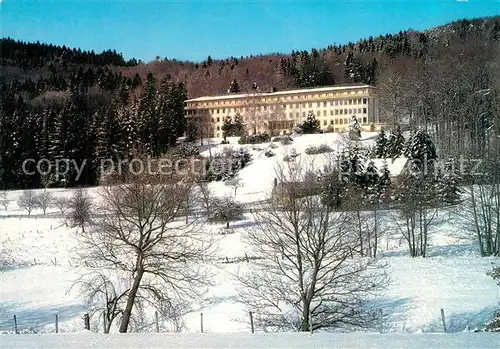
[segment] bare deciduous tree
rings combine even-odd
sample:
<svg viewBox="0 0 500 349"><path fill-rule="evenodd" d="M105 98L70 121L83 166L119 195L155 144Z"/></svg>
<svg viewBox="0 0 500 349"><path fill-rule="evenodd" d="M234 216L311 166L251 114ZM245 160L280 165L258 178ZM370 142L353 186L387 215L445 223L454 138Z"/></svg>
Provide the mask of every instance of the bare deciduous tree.
<svg viewBox="0 0 500 349"><path fill-rule="evenodd" d="M90 224L93 204L92 200L85 189L79 188L75 190L72 196L68 202L68 213L67 218L71 227L77 227L81 228L84 233L85 229L85 226Z"/></svg>
<svg viewBox="0 0 500 349"><path fill-rule="evenodd" d="M259 315L259 324L276 329L291 329L299 331L306 331L324 328L341 328L345 326L366 327L373 325L374 314L366 302L387 283L387 277L377 268L382 266L375 259L353 256L352 250L359 249L359 240L348 228L346 214L334 210L322 204L321 199L316 196L303 196L303 186L285 186L287 200L272 201L262 210L254 214L257 226L247 232L246 240L252 248L251 252L256 258L253 266L246 272L237 276L240 282L239 297L250 309ZM278 178L284 179L279 173Z"/></svg>
<svg viewBox="0 0 500 349"><path fill-rule="evenodd" d="M497 153L483 161L482 174L474 177L472 182L465 191L466 200L463 203L459 212L459 217L464 224L466 230L474 233L480 252L482 256L500 256L500 157Z"/></svg>
<svg viewBox="0 0 500 349"><path fill-rule="evenodd" d="M44 215L45 215L48 208L53 204L54 200L53 194L50 192L45 191L40 194L36 196L36 206L41 209L42 209Z"/></svg>
<svg viewBox="0 0 500 349"><path fill-rule="evenodd" d="M239 176L236 176L230 179L225 182L225 185L234 189L234 196L236 196L238 188L243 187L244 184Z"/></svg>
<svg viewBox="0 0 500 349"><path fill-rule="evenodd" d="M100 271L92 271L82 274L78 280L74 283L72 287L78 287L81 295L85 296L85 303L91 317L96 314L99 319L106 318L105 322L104 333L109 333L113 323L123 312L125 302L129 289L125 287L119 288L117 281L112 281L108 275Z"/></svg>
<svg viewBox="0 0 500 349"><path fill-rule="evenodd" d="M69 200L66 198L62 197L58 197L54 199L54 206L60 211L63 216L68 208L69 204Z"/></svg>
<svg viewBox="0 0 500 349"><path fill-rule="evenodd" d="M29 217L33 209L36 207L37 199L35 192L32 190L27 190L22 193L17 202L19 207L27 211L28 213L28 217Z"/></svg>
<svg viewBox="0 0 500 349"><path fill-rule="evenodd" d="M113 270L132 280L130 289L126 296L126 300L119 332L128 332L133 311L139 300L154 307L159 302L177 298L201 297L200 287L210 283L208 272L202 265L210 261L213 250L212 240L195 229L194 223L186 224L175 219L184 206L185 186L162 183L159 178L153 178L145 176L129 176L125 184L100 187L100 210L107 213L94 218L89 230L78 233L79 246L77 252L80 259L92 261L92 267L97 270Z"/></svg>
<svg viewBox="0 0 500 349"><path fill-rule="evenodd" d="M212 198L210 206L211 206L209 220L215 222L222 222L226 224L226 228L229 229L230 223L231 222L242 218L243 212L243 206L239 203L235 201L233 197L229 196L226 196L222 198Z"/></svg>

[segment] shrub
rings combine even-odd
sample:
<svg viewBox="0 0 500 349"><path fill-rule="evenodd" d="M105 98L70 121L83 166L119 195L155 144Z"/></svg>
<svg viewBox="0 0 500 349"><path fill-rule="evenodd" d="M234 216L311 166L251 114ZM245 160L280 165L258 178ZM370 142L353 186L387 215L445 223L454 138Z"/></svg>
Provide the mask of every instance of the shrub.
<svg viewBox="0 0 500 349"><path fill-rule="evenodd" d="M180 157L185 158L199 155L200 152L197 146L192 143L181 143L180 145L175 148L175 151Z"/></svg>
<svg viewBox="0 0 500 349"><path fill-rule="evenodd" d="M283 145L287 145L292 144L293 140L292 138L287 136L287 137L282 138L281 140L281 144Z"/></svg>
<svg viewBox="0 0 500 349"><path fill-rule="evenodd" d="M255 144L269 142L271 141L271 138L269 134L265 133L261 134L259 134L246 136L242 136L238 141L239 144Z"/></svg>
<svg viewBox="0 0 500 349"><path fill-rule="evenodd" d="M225 145L230 143L230 142L226 140L224 140L220 142L222 143L220 144Z"/></svg>
<svg viewBox="0 0 500 349"><path fill-rule="evenodd" d="M268 150L263 154L267 157L271 157L275 156L275 153L273 151L269 149L270 150Z"/></svg>
<svg viewBox="0 0 500 349"><path fill-rule="evenodd" d="M210 181L219 181L231 179L236 175L238 171L246 166L251 160L251 154L245 149L235 150L231 148L226 148L221 152L212 157L206 164L205 180Z"/></svg>
<svg viewBox="0 0 500 349"><path fill-rule="evenodd" d="M273 143L271 143L269 147L272 149L275 149L279 147L275 144Z"/></svg>
<svg viewBox="0 0 500 349"><path fill-rule="evenodd" d="M316 147L317 146L311 146L306 149L305 152L308 155L313 155L326 153L333 152L333 149L329 146L325 144L323 144Z"/></svg>

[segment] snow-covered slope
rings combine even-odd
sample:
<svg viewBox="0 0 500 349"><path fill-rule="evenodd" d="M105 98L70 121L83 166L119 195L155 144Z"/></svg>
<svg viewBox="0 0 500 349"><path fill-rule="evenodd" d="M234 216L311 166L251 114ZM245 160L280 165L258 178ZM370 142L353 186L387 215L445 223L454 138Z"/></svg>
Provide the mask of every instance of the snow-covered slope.
<svg viewBox="0 0 500 349"><path fill-rule="evenodd" d="M409 258L405 252L406 245L395 239L389 239L381 244L384 248L383 258L387 263L392 282L379 301L379 306L385 315L382 326L385 332L442 332L441 309L445 311L448 332L460 332L467 326L474 328L490 318L499 304L499 289L486 273L496 259L479 257L474 244L464 242L455 237L460 227L445 217L430 241L429 258ZM72 231L62 223L56 209L51 209L45 217L38 211L33 212L30 218L15 204L22 191L11 191L9 195L10 202L8 212L0 211L0 244L3 258L10 266L1 270L0 297L0 332L12 332L14 328L13 316L16 315L19 331L54 332L55 314L59 316L59 332L82 331L84 308L82 298L71 286L77 276L69 258L74 245ZM186 316L184 332L200 332L200 312L204 315L204 332L249 332L248 313L235 297L235 284L230 275L239 268L245 268L250 264L243 260L247 249L240 237L253 223L251 214L247 214L245 220L233 223L234 234L220 236L220 263L214 268L216 285L206 296L213 296L211 304L196 308ZM263 153L270 144L238 145L235 139L230 139L233 147L248 147L254 156L253 162L239 173L245 187L238 189L236 200L249 203L265 198L272 187L275 166L292 147L306 160L320 161L318 156L310 158L303 153L308 146L326 144L335 149L341 149L344 140L337 134L295 136L293 144L273 149L276 157L266 158ZM354 335L343 337L325 337L321 339L304 339L310 347L325 346L332 341L336 343L362 343L357 347L365 347L363 343L381 347L386 343L400 343L402 347L418 347L405 345L406 336L392 336L389 341L382 339L361 339ZM134 347L137 336L130 342L123 342L117 337L110 337L107 347ZM252 347L286 347L287 339L257 342ZM211 183L212 189L220 196L231 191L222 183ZM147 347L159 347L163 341L170 342L169 336L155 336ZM72 342L85 334L74 337L63 336L59 347L72 347ZM446 337L417 337L430 344L421 347L438 347L438 339ZM16 347L16 339L0 338L1 347ZM72 190L53 190L55 196L71 197ZM364 134L363 143L373 143L375 134ZM102 330L102 324L96 318L92 323L92 330ZM206 224L207 231L217 232L222 226ZM91 343L99 343L101 337L87 337ZM490 347L490 336L485 340L483 347ZM154 323L143 331L154 332ZM97 198L97 189L91 189L89 193ZM241 263L222 263L240 258ZM453 338L448 344L442 347L453 347ZM216 146L212 151L221 151L222 146ZM290 344L298 339L290 335ZM28 340L22 347L32 347ZM212 336L210 340L217 341L218 336ZM458 337L458 341L470 337ZM255 147L263 150L251 150Z"/></svg>

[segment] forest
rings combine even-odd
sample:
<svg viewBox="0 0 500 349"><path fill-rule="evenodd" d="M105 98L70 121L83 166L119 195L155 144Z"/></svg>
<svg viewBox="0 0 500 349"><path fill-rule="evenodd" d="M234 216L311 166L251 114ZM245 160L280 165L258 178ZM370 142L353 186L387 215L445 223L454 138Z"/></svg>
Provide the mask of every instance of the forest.
<svg viewBox="0 0 500 349"><path fill-rule="evenodd" d="M209 54L203 62L187 62L157 57L153 62L147 63L134 59L125 60L122 55L111 49L100 53L42 43L26 43L7 38L1 39L0 114L0 186L5 189L92 185L98 184L99 164L102 159L124 159L139 151L157 158L176 145L177 138L185 133L186 125L183 110L185 99L205 95L246 92L255 89L264 92L274 89L278 90L360 82L375 85L379 90L380 115L390 131L398 127L413 132L423 127L431 135L441 156L479 156L496 151L500 130L500 16L471 20L462 20L421 32L411 30L363 39L353 43L274 54L214 59ZM26 168L30 173L38 159L47 159L51 162L61 159L72 159L78 164L86 163L84 174L76 179L74 168L68 168L65 178L56 178L50 173L43 175L27 175L22 167L26 159L34 159Z"/></svg>

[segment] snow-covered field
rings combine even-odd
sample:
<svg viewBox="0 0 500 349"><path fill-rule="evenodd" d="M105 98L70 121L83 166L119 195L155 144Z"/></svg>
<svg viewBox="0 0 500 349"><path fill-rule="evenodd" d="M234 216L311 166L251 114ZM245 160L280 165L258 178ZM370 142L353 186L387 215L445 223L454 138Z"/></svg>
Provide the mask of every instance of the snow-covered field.
<svg viewBox="0 0 500 349"><path fill-rule="evenodd" d="M17 317L19 331L54 332L55 315L59 315L59 335L38 335L0 336L0 348L83 348L153 348L236 347L247 348L292 347L415 348L500 348L500 337L483 333L459 333L467 326L474 328L483 324L499 306L499 288L486 273L492 266L493 258L480 258L474 244L457 238L460 228L450 219L444 218L430 241L429 257L413 259L407 256L405 244L393 239L381 243L385 250L382 257L389 265L388 271L392 282L380 299L380 307L386 316L382 329L393 334L316 334L312 336L302 334L248 335L247 311L235 298L235 286L230 274L239 267L245 267L246 262L227 264L220 262L216 269L216 284L207 295L214 298L210 304L197 309L185 317L187 335L161 334L121 336L117 335L102 336L88 333L67 334L83 330L83 315L86 311L80 296L71 286L77 276L70 262L70 257L74 242L71 230L65 226L54 207L45 216L36 210L29 219L16 203L21 191L13 191L8 193L10 201L8 212L0 210L0 241L3 260L7 260L11 266L1 270L0 297L0 333L11 333L14 328L13 315ZM239 172L244 186L238 189L236 199L249 204L266 198L272 187L276 163L294 148L302 160L322 164L321 155L306 156L303 151L310 145L328 144L334 149L339 149L343 142L339 134L321 134L296 137L293 144L272 149L276 157L267 158L263 155L269 144L237 146L236 139L230 139L232 147L249 147L254 158L253 163ZM251 215L247 214L245 220L232 223L234 234L221 236L220 260L244 257L247 248L241 243L241 234L253 224ZM211 183L212 189L221 196L232 191L223 183ZM428 334L443 332L440 309L445 311L448 332L456 332L452 335ZM52 189L54 196L71 196L72 190ZM376 134L363 134L364 144L373 144ZM204 319L204 334L199 336L201 311ZM92 330L102 330L102 326L96 321L92 323ZM206 225L207 230L218 231L222 226ZM223 146L215 146L211 152L220 151ZM91 195L97 197L97 189L90 189ZM240 332L236 334L214 335L225 332ZM154 332L153 325L143 330ZM415 332L422 332L426 334L408 335Z"/></svg>
<svg viewBox="0 0 500 349"><path fill-rule="evenodd" d="M99 334L81 333L79 334L59 334L6 336L0 337L0 345L2 349L22 348L27 349L81 349L85 348L104 349L140 349L173 348L177 349L212 348L268 349L273 348L293 349L298 348L326 348L330 349L341 348L364 349L368 348L381 349L400 349L404 348L413 349L498 349L500 342L497 334L489 333L420 334L416 335L404 334L381 334L365 333L327 334L323 333L311 335L304 333L252 334L132 334L125 335L115 334L105 335Z"/></svg>

